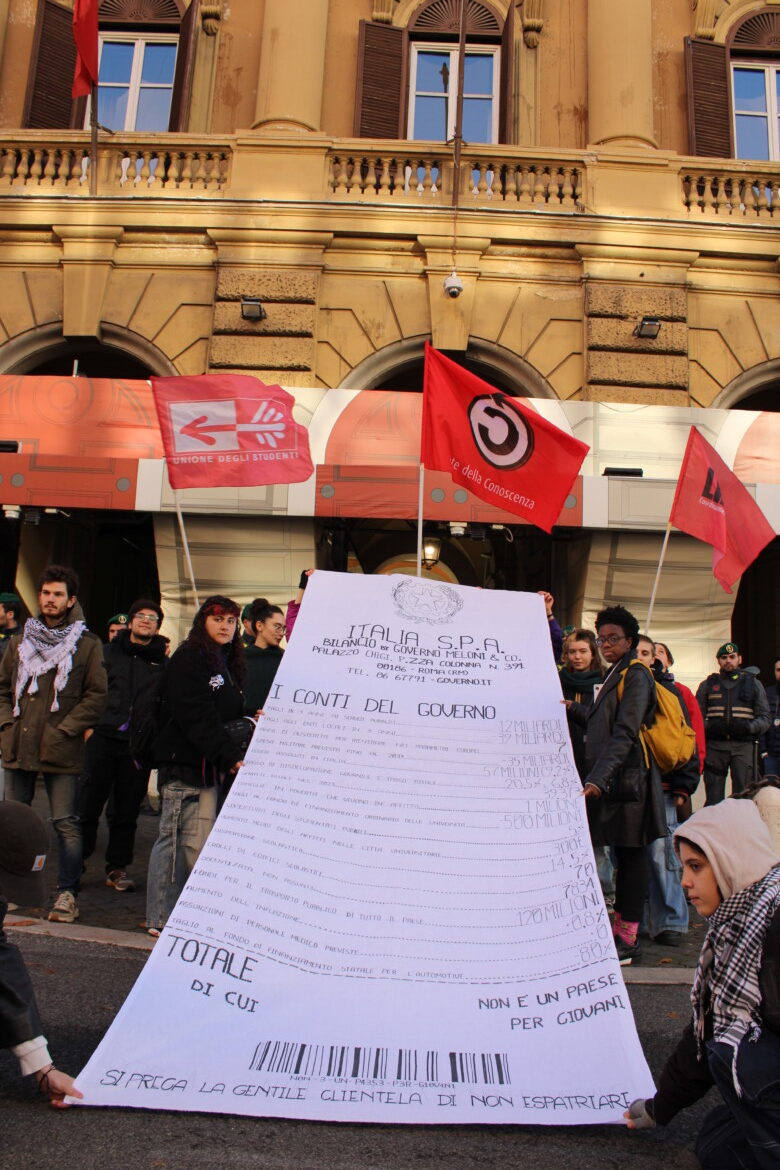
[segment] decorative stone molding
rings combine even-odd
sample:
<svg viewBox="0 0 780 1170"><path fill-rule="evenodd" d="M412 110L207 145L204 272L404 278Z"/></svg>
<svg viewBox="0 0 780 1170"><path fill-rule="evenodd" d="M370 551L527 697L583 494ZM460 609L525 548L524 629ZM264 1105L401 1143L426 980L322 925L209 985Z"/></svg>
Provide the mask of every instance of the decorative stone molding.
<svg viewBox="0 0 780 1170"><path fill-rule="evenodd" d="M167 23L181 21L182 11L176 0L101 0L99 7L100 20L116 21L126 23L161 21Z"/></svg>
<svg viewBox="0 0 780 1170"><path fill-rule="evenodd" d="M397 0L374 0L374 5L371 19L375 22L392 24L392 17L393 7Z"/></svg>
<svg viewBox="0 0 780 1170"><path fill-rule="evenodd" d="M203 3L200 12L201 25L205 34L209 36L215 36L219 29L222 15L221 3Z"/></svg>
<svg viewBox="0 0 780 1170"><path fill-rule="evenodd" d="M530 49L536 49L539 43L544 24L544 17L543 12L544 0L521 0L522 6L522 23L524 44Z"/></svg>
<svg viewBox="0 0 780 1170"><path fill-rule="evenodd" d="M714 40L717 16L716 9L716 0L692 0L692 6L696 12L695 34L697 38Z"/></svg>

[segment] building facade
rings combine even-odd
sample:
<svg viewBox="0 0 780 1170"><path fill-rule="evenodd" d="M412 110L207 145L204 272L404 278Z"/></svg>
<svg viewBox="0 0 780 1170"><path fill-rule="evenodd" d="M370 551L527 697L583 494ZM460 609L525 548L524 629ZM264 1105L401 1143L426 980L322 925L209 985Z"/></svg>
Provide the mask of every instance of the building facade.
<svg viewBox="0 0 780 1170"><path fill-rule="evenodd" d="M780 313L780 5L760 0L336 0L101 0L97 153L91 145L89 104L69 98L74 59L68 0L0 0L0 376L0 439L22 441L22 453L0 454L3 500L11 510L2 545L27 591L36 566L56 552L92 565L95 609L109 615L158 572L165 606L183 617L188 604L170 492L148 476L160 453L146 452L132 509L84 491L85 459L113 457L69 377L134 382L153 374L248 373L296 392L299 416L319 434L318 477L304 505L295 491L182 494L200 585L287 600L302 568L315 564L369 571L404 568L415 544L397 468L414 475L414 406L426 338L493 384L530 399L573 429L586 427L593 448L576 505L551 538L450 496L426 500L426 517L445 537L440 571L466 584L554 590L561 620L587 620L604 600L646 607L687 427L696 420L754 490L775 530L780 530ZM711 583L707 549L675 535L652 633L684 649L685 675L702 677L713 646L733 634L765 668L780 642L773 582L778 568L777 540L744 579L737 603ZM22 440L32 377L60 380L36 383L59 438ZM34 487L28 452L73 458L56 466L57 487ZM643 469L643 479L602 475L608 467ZM107 550L125 566L120 582L104 566ZM463 292L448 297L443 282L455 271ZM754 412L733 430L729 417ZM82 478L67 498L68 475Z"/></svg>

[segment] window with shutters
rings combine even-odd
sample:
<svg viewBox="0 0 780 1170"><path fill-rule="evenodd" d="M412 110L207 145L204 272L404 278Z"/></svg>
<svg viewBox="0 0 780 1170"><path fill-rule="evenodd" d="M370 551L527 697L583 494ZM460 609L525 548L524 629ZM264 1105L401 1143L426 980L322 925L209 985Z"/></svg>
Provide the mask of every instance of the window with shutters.
<svg viewBox="0 0 780 1170"><path fill-rule="evenodd" d="M445 142L453 137L458 94L461 0L426 0L417 8L405 29L369 20L361 22L355 126L356 136L410 139ZM465 11L466 38L463 91L463 136L468 143L510 142L513 4L505 21L482 0L467 0Z"/></svg>
<svg viewBox="0 0 780 1170"><path fill-rule="evenodd" d="M99 0L100 53L98 101L98 121L109 130L149 132L186 131L195 57L201 0L137 0ZM72 11L57 0L39 0L32 62L23 125L36 128L86 128L89 124L88 102L70 99L75 61L75 50L71 29Z"/></svg>
<svg viewBox="0 0 780 1170"><path fill-rule="evenodd" d="M689 37L685 43L687 71L690 141L691 154L761 160L780 160L780 6L747 15L732 31L725 44Z"/></svg>

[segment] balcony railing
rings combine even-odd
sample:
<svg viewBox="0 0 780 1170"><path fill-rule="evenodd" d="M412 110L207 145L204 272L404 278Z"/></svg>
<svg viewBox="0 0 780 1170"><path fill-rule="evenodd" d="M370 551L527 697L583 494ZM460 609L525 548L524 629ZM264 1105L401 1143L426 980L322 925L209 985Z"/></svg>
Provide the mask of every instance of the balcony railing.
<svg viewBox="0 0 780 1170"><path fill-rule="evenodd" d="M196 195L221 196L228 185L232 150L230 141L204 143L185 136L168 142L168 135L151 139L147 135L133 143L112 140L99 145L97 154L98 190L101 195L131 196L135 195L176 196ZM91 162L88 135L63 132L42 137L39 132L28 132L27 141L0 141L0 194L55 195L65 194L88 195Z"/></svg>
<svg viewBox="0 0 780 1170"><path fill-rule="evenodd" d="M322 135L283 137L249 132L209 139L190 134L101 135L96 158L97 193L100 197L239 199L334 201L377 205L447 207L453 204L454 169L451 150L436 144L335 139ZM526 150L520 146L465 146L458 178L457 204L460 208L564 214L581 212L637 214L640 218L720 220L758 224L780 218L780 163L682 158L664 151L623 157L618 153ZM90 192L91 144L85 132L26 130L0 135L0 196L88 196Z"/></svg>
<svg viewBox="0 0 780 1170"><path fill-rule="evenodd" d="M780 163L747 163L735 162L722 168L700 166L683 169L680 173L683 203L691 216L722 219L731 218L755 222L768 221L780 218Z"/></svg>
<svg viewBox="0 0 780 1170"><path fill-rule="evenodd" d="M493 147L468 150L462 157L460 175L460 202L505 207L510 205L572 211L582 210L583 186L585 167L581 158L564 164L558 159L529 157L516 149L504 147L499 155ZM451 157L433 150L409 153L359 149L350 152L338 150L330 151L330 189L336 199L441 204L451 202L454 171Z"/></svg>

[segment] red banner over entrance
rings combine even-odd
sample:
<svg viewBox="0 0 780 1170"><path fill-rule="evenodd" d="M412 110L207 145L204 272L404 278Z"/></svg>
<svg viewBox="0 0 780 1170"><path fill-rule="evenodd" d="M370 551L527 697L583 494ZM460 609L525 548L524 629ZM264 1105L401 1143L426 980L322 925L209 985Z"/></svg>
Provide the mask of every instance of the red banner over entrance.
<svg viewBox="0 0 780 1170"><path fill-rule="evenodd" d="M522 517L549 533L556 522L588 450L588 446L455 363L426 343L421 458L424 467L448 472L455 481L487 503Z"/></svg>
<svg viewBox="0 0 780 1170"><path fill-rule="evenodd" d="M292 415L294 398L278 385L268 386L252 376L226 374L156 378L151 380L164 445L170 483L173 488L251 486L300 482L309 478L313 471L306 428L295 422Z"/></svg>

